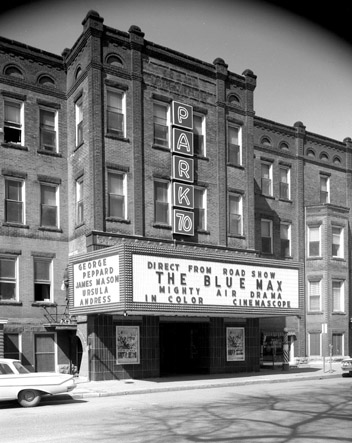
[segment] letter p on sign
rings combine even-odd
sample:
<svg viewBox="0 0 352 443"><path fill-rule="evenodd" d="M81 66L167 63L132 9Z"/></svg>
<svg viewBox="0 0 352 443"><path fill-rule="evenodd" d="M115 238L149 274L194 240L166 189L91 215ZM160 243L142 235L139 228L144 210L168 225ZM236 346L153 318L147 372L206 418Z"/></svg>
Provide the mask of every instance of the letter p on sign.
<svg viewBox="0 0 352 443"><path fill-rule="evenodd" d="M191 130L193 129L193 107L189 105L187 105L174 101L172 103L173 126L174 125Z"/></svg>

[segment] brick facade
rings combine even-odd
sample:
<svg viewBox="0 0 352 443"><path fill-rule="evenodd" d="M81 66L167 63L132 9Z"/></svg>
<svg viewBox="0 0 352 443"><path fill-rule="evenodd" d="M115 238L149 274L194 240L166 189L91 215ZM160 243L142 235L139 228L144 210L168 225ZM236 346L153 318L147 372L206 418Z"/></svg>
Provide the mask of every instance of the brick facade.
<svg viewBox="0 0 352 443"><path fill-rule="evenodd" d="M224 60L217 58L212 65L148 41L136 25L124 32L107 27L97 12L90 11L84 19L82 33L72 48L65 49L60 57L1 37L0 63L1 84L0 99L23 104L24 139L19 143L1 142L1 181L11 178L25 183L25 220L21 223L7 223L5 205L0 206L1 258L17 257L16 298L9 300L0 300L5 334L23 334L21 351L28 365L35 365L33 346L36 333L53 332L60 349L55 358L56 364L79 363L82 371L96 379L156 376L160 374L160 324L166 320L156 314L140 313L124 318L122 312L79 315L76 321L68 316L68 330L64 334L55 322L49 322L44 315L45 309L57 312L65 308L66 292L61 290L62 276L69 261L80 254L134 242L142 248L150 244L167 248L171 257L173 248L184 247L187 257L195 250L227 257L250 259L257 263L299 267L300 315L275 315L269 319L264 315L244 319L247 355L246 362L228 366L224 360L224 333L230 314L219 318L202 313L207 320L208 342L207 371L259 370L260 337L288 330L291 337L292 358L326 356L334 339L342 348L333 352L335 357L350 354L350 287L349 235L350 227L352 148L350 139L338 141L308 132L302 122L287 126L255 115L254 100L257 76L247 68L241 75L231 72ZM174 100L189 105L205 122L204 131L205 154L194 156L194 186L206 191L206 227L195 231L194 237L173 234L172 223L155 222L155 179L172 184L172 167L170 146L160 146L154 143L153 109L155 102L168 108ZM117 324L140 325L143 360L142 366L130 368L113 364L115 348L115 328ZM37 256L52 260L52 295L45 305L34 301L33 259ZM58 211L61 221L56 229L42 227L40 215L40 183L59 187ZM57 148L54 153L40 149L40 108L55 112L57 117ZM124 216L109 214L109 174L124 175ZM108 93L116 91L122 96L124 123L123 133L117 134L108 130ZM240 196L242 229L237 235L229 233L229 195ZM229 129L232 125L239 130L241 159L238 165L228 160ZM320 254L313 258L308 255L307 226L321 226ZM309 282L317 279L321 282L320 309L309 310ZM267 254L263 250L262 220L270 222L272 248ZM333 227L340 228L343 256L332 256ZM282 257L281 225L290 226L290 254ZM83 183L83 221L77 218L77 182ZM82 102L83 142L77 143L77 107ZM341 307L337 309L336 292L334 305L332 281L341 282ZM263 164L270 172L270 195L263 192ZM321 202L321 176L326 177L329 184L327 202ZM279 177L287 171L289 194L284 199L280 192L285 183ZM34 335L24 349L26 331L32 331ZM0 200L6 201L5 186L0 186ZM0 106L0 120L5 125L4 106ZM52 85L40 81L44 74L52 80ZM309 334L319 334L320 348L317 356L318 342ZM74 343L76 333L82 348L76 349Z"/></svg>

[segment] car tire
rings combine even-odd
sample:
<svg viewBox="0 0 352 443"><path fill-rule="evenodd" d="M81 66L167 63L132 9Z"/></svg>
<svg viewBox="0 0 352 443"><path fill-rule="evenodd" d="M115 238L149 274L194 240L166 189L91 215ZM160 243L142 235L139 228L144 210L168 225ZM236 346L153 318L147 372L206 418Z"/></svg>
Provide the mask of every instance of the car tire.
<svg viewBox="0 0 352 443"><path fill-rule="evenodd" d="M18 396L18 400L19 404L23 407L33 407L39 404L41 397L40 393L38 391L30 389L28 389L20 392Z"/></svg>

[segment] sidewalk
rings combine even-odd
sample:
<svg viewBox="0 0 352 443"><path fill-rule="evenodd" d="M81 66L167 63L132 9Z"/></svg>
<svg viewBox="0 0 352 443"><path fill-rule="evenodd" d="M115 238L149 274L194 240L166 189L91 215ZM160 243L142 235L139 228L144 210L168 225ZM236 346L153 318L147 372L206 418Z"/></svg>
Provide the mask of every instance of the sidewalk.
<svg viewBox="0 0 352 443"><path fill-rule="evenodd" d="M80 377L76 378L77 388L70 393L70 396L77 399L82 398L127 395L148 393L199 389L265 383L286 382L300 380L312 380L317 379L342 377L341 362L326 363L324 372L323 363L318 362L297 366L299 367L290 367L288 371L284 371L280 368L268 368L262 369L258 372L233 374L203 375L157 378L141 380L132 379L120 380L98 381L91 381Z"/></svg>

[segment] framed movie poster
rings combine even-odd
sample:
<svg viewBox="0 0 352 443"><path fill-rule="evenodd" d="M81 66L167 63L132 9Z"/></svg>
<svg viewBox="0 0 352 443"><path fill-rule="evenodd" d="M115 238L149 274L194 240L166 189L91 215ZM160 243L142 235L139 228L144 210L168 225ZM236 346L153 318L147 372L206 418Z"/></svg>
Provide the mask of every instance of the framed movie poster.
<svg viewBox="0 0 352 443"><path fill-rule="evenodd" d="M117 364L140 364L140 337L139 326L116 326L116 354Z"/></svg>
<svg viewBox="0 0 352 443"><path fill-rule="evenodd" d="M226 330L227 355L227 361L245 361L245 337L244 328L238 327L227 327Z"/></svg>

